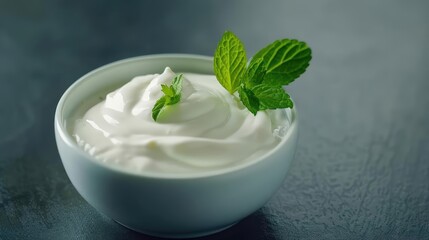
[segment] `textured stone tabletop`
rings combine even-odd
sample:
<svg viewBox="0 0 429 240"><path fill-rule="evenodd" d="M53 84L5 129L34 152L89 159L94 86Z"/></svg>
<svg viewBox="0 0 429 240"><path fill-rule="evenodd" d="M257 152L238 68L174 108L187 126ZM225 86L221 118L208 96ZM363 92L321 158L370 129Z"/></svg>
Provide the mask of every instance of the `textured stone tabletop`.
<svg viewBox="0 0 429 240"><path fill-rule="evenodd" d="M313 48L313 59L308 71L288 89L295 101L300 115L300 137L295 158L282 188L264 207L228 230L202 239L258 239L429 239L429 2L424 0L300 1L262 1L252 0L188 1L108 1L0 0L0 239L155 239L129 230L100 214L85 202L72 186L65 173L54 142L53 117L56 104L64 90L82 75L95 68L113 61L134 56L159 53L186 53L212 55L218 40L225 30L232 30L243 40L250 55L274 40L285 37L303 39Z"/></svg>

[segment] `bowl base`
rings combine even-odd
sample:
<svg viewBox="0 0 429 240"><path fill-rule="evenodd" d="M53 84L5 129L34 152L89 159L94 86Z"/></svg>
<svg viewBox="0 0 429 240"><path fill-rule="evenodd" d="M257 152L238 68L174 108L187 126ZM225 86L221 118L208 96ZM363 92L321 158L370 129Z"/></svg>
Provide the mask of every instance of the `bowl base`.
<svg viewBox="0 0 429 240"><path fill-rule="evenodd" d="M170 233L154 232L145 230L141 230L133 228L115 220L114 221L123 226L134 231L147 235L155 237L166 238L182 239L189 238L194 238L206 236L214 234L225 230L231 227L237 223L237 222L234 223L227 226L212 230L199 232L179 233Z"/></svg>

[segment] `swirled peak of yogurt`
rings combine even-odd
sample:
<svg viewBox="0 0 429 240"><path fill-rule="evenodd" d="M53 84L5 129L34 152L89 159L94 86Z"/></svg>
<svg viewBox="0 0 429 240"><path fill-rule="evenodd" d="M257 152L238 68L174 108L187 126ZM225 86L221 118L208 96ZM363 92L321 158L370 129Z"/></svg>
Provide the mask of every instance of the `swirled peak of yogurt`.
<svg viewBox="0 0 429 240"><path fill-rule="evenodd" d="M136 77L118 89L108 94L104 100L91 108L75 123L73 134L78 144L86 151L100 161L110 165L114 165L130 172L146 172L166 174L205 172L226 168L254 160L272 149L280 142L282 133L286 131L290 123L288 112L284 110L266 111L259 111L255 117L241 103L236 96L229 94L219 83L214 75L206 75L190 73L185 73L182 85L182 94L180 102L174 105L169 105L166 110L162 112L155 123L151 115L154 104L163 94L161 90L161 84L170 84L176 74L168 66L162 74L153 74Z"/></svg>

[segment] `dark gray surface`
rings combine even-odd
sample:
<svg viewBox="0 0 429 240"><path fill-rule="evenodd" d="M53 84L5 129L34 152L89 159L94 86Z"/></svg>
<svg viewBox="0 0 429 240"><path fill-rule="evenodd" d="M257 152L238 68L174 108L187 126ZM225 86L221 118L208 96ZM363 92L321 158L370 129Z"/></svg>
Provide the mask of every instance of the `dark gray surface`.
<svg viewBox="0 0 429 240"><path fill-rule="evenodd" d="M371 1L244 1L90 1L24 1L0 0L0 239L154 239L126 229L98 213L78 195L65 174L55 146L53 132L53 117L55 105L63 91L80 76L101 65L120 59L138 55L173 52L212 55L218 40L224 30L231 29L243 40L250 55L275 39L286 37L305 40L313 48L313 60L308 71L289 88L300 113L300 138L295 160L281 190L265 207L230 229L206 239L429 239L429 20L429 1Z"/></svg>

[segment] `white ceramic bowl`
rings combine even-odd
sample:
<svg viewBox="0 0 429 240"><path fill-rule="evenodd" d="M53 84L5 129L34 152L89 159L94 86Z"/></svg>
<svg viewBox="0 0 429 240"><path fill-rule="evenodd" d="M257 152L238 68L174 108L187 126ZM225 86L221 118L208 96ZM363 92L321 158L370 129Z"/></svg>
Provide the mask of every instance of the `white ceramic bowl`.
<svg viewBox="0 0 429 240"><path fill-rule="evenodd" d="M185 177L173 176L161 176L129 173L115 167L104 164L96 160L77 145L70 132L79 109L89 108L108 92L122 85L136 76L152 73L161 73L166 65L178 72L189 72L213 74L213 58L203 56L178 54L160 54L131 58L106 65L87 74L74 83L64 94L58 103L55 116L55 130L57 146L65 169L73 185L85 200L100 212L129 228L154 236L181 238L203 236L225 229L249 215L264 205L282 184L294 155L297 140L298 120L295 108L291 111L292 118L289 130L278 146L261 158L222 170Z"/></svg>

